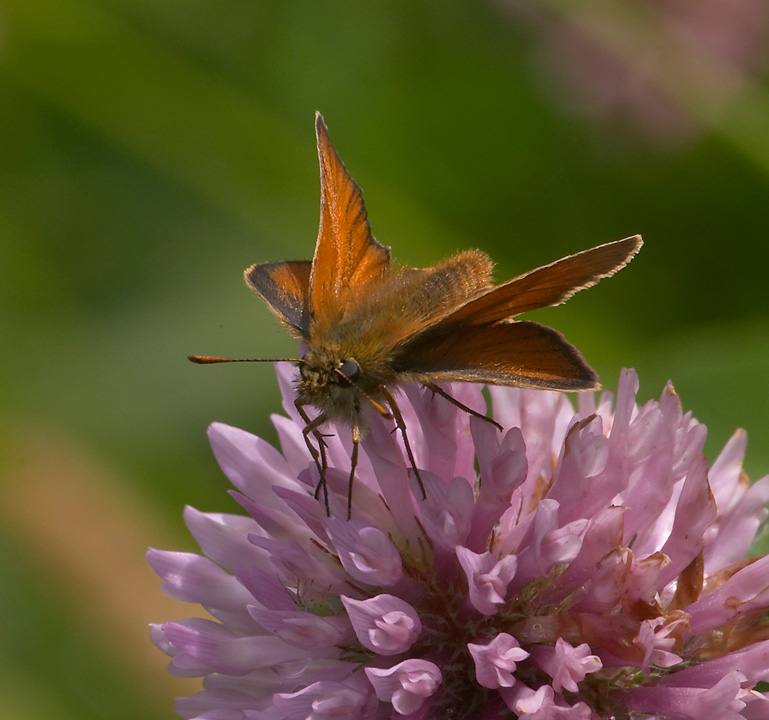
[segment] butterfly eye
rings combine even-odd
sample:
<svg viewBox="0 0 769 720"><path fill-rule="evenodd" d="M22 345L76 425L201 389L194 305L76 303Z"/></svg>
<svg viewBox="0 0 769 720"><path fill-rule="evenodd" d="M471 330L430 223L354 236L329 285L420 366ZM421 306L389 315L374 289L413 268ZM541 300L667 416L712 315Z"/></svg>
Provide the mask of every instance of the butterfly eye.
<svg viewBox="0 0 769 720"><path fill-rule="evenodd" d="M356 361L352 360L345 360L339 365L339 370L348 380L353 381L357 380L360 376L360 367Z"/></svg>

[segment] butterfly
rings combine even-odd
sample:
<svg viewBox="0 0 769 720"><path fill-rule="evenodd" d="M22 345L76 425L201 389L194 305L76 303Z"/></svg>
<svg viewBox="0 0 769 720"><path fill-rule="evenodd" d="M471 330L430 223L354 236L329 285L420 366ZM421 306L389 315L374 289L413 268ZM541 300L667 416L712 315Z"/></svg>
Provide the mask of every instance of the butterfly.
<svg viewBox="0 0 769 720"><path fill-rule="evenodd" d="M428 268L393 267L390 250L373 237L362 195L334 148L322 116L317 112L315 123L321 190L319 231L312 260L285 261L255 264L245 270L245 280L293 337L307 349L301 358L288 359L298 364L296 407L304 422L303 437L319 471L328 512L328 493L325 482L327 463L321 426L331 422L351 428L352 446L348 493L348 518L359 445L365 433L364 408L371 405L383 418L392 419L402 435L407 456L424 495L424 489L394 393L405 383L420 383L471 414L497 423L454 399L437 383L458 381L566 391L598 390L599 378L578 350L557 331L535 322L514 320L521 313L558 304L624 267L640 249L643 240L637 235L579 252L494 286L491 279L492 260L480 250L466 250ZM259 360L190 355L192 362L205 363ZM314 407L319 413L311 418L306 407Z"/></svg>

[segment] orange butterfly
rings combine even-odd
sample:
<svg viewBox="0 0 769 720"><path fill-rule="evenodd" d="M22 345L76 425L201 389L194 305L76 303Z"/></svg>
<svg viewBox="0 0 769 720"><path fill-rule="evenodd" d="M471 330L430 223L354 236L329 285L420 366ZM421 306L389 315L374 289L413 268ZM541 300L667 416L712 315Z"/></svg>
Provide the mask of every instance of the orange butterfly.
<svg viewBox="0 0 769 720"><path fill-rule="evenodd" d="M256 264L245 270L245 283L261 297L289 332L309 348L299 363L296 406L305 422L304 438L319 470L328 508L324 442L319 429L327 421L350 426L353 440L348 497L348 516L359 445L365 431L361 408L369 403L384 417L393 418L403 437L409 460L421 487L421 481L393 391L406 382L421 383L471 414L479 415L444 392L437 382L460 381L571 391L598 389L598 377L576 348L555 330L533 322L513 320L520 313L557 304L624 267L642 247L639 235L579 252L495 286L491 282L492 261L481 250L464 251L430 268L392 268L389 249L373 239L360 190L335 151L320 113L315 115L321 186L320 226L313 259ZM202 363L238 361L230 358L190 356L191 361ZM313 405L320 413L311 419L304 408ZM309 440L310 433L317 439L317 449Z"/></svg>

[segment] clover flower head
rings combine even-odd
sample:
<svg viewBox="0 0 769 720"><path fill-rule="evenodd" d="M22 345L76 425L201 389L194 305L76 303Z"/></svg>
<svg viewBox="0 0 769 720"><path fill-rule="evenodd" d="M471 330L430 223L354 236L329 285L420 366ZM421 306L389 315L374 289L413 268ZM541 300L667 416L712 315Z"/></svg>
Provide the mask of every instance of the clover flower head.
<svg viewBox="0 0 769 720"><path fill-rule="evenodd" d="M153 626L152 639L169 657L172 674L204 677L204 690L177 702L179 716L204 720L490 720L595 720L621 718L754 720L769 717L769 697L758 684L769 680L769 557L746 557L767 515L769 476L750 485L741 467L747 436L738 430L709 468L702 453L706 428L683 410L670 384L658 400L638 406L636 373L623 371L615 400L610 393L580 395L576 412L564 393L489 387L493 415L503 432L421 388L405 387L400 402L425 493L416 482L400 439L382 418L373 417L361 450L352 499L352 519L346 519L350 444L344 430L327 438L329 511L315 490L320 477L304 443L288 369L278 368L288 417L274 417L282 451L243 431L216 423L208 431L213 450L245 515L223 515L187 509L184 517L203 554L149 550L148 559L170 596L203 606L208 616ZM482 412L486 401L478 385L456 384L447 388L458 401Z"/></svg>

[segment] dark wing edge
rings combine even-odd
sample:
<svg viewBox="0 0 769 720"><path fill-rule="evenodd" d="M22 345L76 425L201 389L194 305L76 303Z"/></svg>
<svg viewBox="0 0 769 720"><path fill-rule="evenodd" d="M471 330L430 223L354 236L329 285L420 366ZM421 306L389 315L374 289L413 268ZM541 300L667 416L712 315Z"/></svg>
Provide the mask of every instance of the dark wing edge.
<svg viewBox="0 0 769 720"><path fill-rule="evenodd" d="M361 191L346 169L333 146L326 126L320 113L316 113L316 134L320 171L321 195L319 231L313 259L310 283L310 302L316 316L314 322L327 315L318 311L333 308L342 315L348 304L356 301L369 284L383 280L390 272L390 250L375 240L371 232Z"/></svg>
<svg viewBox="0 0 769 720"><path fill-rule="evenodd" d="M309 336L310 318L308 302L311 262L307 260L255 264L244 270L244 278L247 285L263 299L273 313L296 339L307 340Z"/></svg>
<svg viewBox="0 0 769 720"><path fill-rule="evenodd" d="M451 381L477 382L526 388L578 391L596 390L600 388L598 376L574 346L557 331L534 322L518 321L483 325L441 326L429 329L397 347L390 363L393 370L416 382Z"/></svg>

